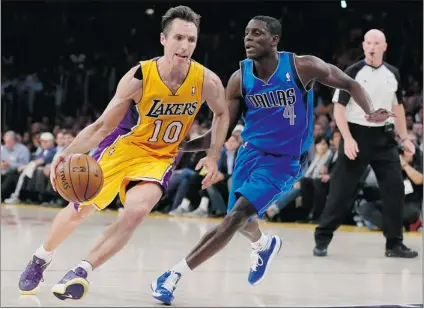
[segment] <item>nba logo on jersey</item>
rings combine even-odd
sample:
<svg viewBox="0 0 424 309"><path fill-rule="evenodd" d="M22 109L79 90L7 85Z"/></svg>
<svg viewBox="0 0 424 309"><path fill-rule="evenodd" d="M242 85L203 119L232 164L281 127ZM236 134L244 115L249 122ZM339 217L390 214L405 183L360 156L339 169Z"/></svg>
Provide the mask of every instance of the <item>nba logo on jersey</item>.
<svg viewBox="0 0 424 309"><path fill-rule="evenodd" d="M195 87L192 87L191 94L193 97L195 94Z"/></svg>
<svg viewBox="0 0 424 309"><path fill-rule="evenodd" d="M286 74L286 78L289 83L291 81L291 77L288 71Z"/></svg>

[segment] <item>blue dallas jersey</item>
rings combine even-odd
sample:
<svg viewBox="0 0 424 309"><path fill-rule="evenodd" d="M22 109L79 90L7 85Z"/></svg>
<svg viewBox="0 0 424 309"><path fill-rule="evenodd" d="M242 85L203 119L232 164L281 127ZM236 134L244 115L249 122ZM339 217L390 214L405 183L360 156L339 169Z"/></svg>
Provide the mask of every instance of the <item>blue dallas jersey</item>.
<svg viewBox="0 0 424 309"><path fill-rule="evenodd" d="M242 137L244 141L252 144L265 152L280 155L291 155L298 156L308 150L312 142L313 118L313 90L306 91L299 78L294 63L294 54L287 52L279 52L279 63L274 73L267 82L256 77L253 72L254 61L250 59L241 60L242 92L247 109L243 116L245 127L242 133Z"/></svg>

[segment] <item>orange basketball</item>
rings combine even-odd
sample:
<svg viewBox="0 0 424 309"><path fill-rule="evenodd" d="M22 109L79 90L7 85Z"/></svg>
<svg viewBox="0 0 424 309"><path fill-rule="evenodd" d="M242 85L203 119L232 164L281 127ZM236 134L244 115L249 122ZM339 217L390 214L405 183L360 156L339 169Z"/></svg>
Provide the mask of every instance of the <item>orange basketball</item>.
<svg viewBox="0 0 424 309"><path fill-rule="evenodd" d="M102 170L98 162L88 155L82 154L74 154L65 158L65 160L59 164L56 170L56 188L60 195L67 201L78 204L92 199L97 196L101 189L102 188L104 179Z"/></svg>

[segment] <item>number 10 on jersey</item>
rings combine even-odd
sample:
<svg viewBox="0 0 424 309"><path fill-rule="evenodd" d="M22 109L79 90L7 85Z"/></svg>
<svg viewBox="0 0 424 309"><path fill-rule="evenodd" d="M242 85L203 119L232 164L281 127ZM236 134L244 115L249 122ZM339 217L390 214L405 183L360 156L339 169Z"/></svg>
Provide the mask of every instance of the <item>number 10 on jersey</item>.
<svg viewBox="0 0 424 309"><path fill-rule="evenodd" d="M183 127L183 123L179 121L174 121L168 124L162 137L159 136L163 125L163 121L158 119L154 122L155 126L153 134L149 139L148 141L151 142L158 142L160 138L163 142L168 143L174 143L178 141Z"/></svg>
<svg viewBox="0 0 424 309"><path fill-rule="evenodd" d="M292 105L288 105L284 108L283 117L289 119L290 126L295 124L295 117L296 119L294 104Z"/></svg>

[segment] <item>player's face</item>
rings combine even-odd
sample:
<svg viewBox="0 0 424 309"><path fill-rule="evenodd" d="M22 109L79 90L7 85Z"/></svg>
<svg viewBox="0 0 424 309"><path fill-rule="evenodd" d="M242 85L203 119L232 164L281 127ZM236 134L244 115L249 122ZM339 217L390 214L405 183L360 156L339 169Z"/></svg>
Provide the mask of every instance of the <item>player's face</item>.
<svg viewBox="0 0 424 309"><path fill-rule="evenodd" d="M198 29L194 23L185 21L180 19L174 19L169 27L165 33L161 33L161 43L164 47L164 55L174 64L182 64L188 62L192 56L197 43Z"/></svg>
<svg viewBox="0 0 424 309"><path fill-rule="evenodd" d="M266 27L266 23L264 21L256 20L251 20L248 24L245 30L244 44L246 52L246 56L251 59L259 59L270 54L278 43L278 36L272 35L271 34Z"/></svg>
<svg viewBox="0 0 424 309"><path fill-rule="evenodd" d="M366 58L372 62L375 61L380 61L383 59L383 55L387 48L387 44L382 36L380 36L376 34L370 34L365 37L363 44L363 48L365 55Z"/></svg>

